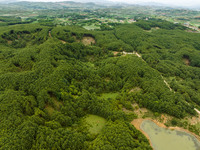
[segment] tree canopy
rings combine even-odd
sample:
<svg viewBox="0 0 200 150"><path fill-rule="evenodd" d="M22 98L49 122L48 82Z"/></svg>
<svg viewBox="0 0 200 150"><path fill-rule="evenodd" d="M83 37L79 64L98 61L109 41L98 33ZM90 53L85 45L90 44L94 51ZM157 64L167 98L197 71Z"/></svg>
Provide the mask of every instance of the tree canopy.
<svg viewBox="0 0 200 150"><path fill-rule="evenodd" d="M183 26L170 23L166 21L152 19L148 21L142 21L132 24L116 25L114 29L98 31L89 31L77 26L62 26L56 27L39 24L35 24L4 26L0 27L0 130L0 149L29 149L33 150L42 149L100 149L122 149L127 150L132 149L151 150L149 143L145 136L131 125L130 121L138 117L135 113L127 114L121 108L132 109L131 103L138 103L140 107L145 107L154 112L165 113L180 118L190 115L196 115L194 108L200 108L200 53L199 34L186 32ZM106 124L99 133L94 134L89 131L88 126L83 118L89 114L100 116L106 119ZM101 97L105 94L118 93L116 97ZM137 57L136 52L141 54L143 57ZM122 51L130 53L124 56ZM13 18L0 18L1 19L9 19L12 21ZM133 90L136 88L141 89L136 92ZM169 88L164 81L169 82ZM118 55L114 54L117 51Z"/></svg>

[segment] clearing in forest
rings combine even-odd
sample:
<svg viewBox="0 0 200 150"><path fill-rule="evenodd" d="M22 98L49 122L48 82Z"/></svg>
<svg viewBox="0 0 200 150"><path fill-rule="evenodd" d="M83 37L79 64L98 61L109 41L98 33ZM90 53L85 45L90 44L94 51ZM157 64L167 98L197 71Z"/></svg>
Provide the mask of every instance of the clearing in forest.
<svg viewBox="0 0 200 150"><path fill-rule="evenodd" d="M182 59L185 65L189 66L190 64L190 60L186 58L184 58Z"/></svg>
<svg viewBox="0 0 200 150"><path fill-rule="evenodd" d="M46 104L45 108L47 111L50 116L55 110L58 110L58 112L63 104L62 102L58 101L55 95L51 93L49 93L50 96L52 100L53 104L53 106L49 105L51 104Z"/></svg>
<svg viewBox="0 0 200 150"><path fill-rule="evenodd" d="M90 36L84 36L82 40L81 41L84 45L88 46L89 45L95 44L96 42L94 38Z"/></svg>
<svg viewBox="0 0 200 150"><path fill-rule="evenodd" d="M185 65L189 66L190 64L190 58L186 53L184 56L183 54L182 61L183 61Z"/></svg>
<svg viewBox="0 0 200 150"><path fill-rule="evenodd" d="M101 95L101 98L108 99L109 98L114 99L120 94L118 93L105 93Z"/></svg>
<svg viewBox="0 0 200 150"><path fill-rule="evenodd" d="M10 46L12 43L12 42L13 41L9 40L7 41Z"/></svg>
<svg viewBox="0 0 200 150"><path fill-rule="evenodd" d="M55 111L53 107L49 105L47 105L46 104L45 109L48 113L50 115L52 115L54 111Z"/></svg>
<svg viewBox="0 0 200 150"><path fill-rule="evenodd" d="M87 26L83 26L83 28L85 28L87 30L91 30L100 29L100 27L99 26L95 26L93 23L93 25Z"/></svg>
<svg viewBox="0 0 200 150"><path fill-rule="evenodd" d="M141 90L141 88L137 87L134 88L129 91L129 93L134 93L142 91Z"/></svg>
<svg viewBox="0 0 200 150"><path fill-rule="evenodd" d="M121 52L119 52L115 51L113 52L114 56L115 56L119 55L117 54Z"/></svg>
<svg viewBox="0 0 200 150"><path fill-rule="evenodd" d="M87 123L89 127L89 132L93 134L98 134L102 129L105 125L106 123L106 119L103 118L99 116L95 115L88 115L85 119L85 120Z"/></svg>
<svg viewBox="0 0 200 150"><path fill-rule="evenodd" d="M152 28L150 29L152 30L143 30L147 32L151 32L161 29L158 27L154 27Z"/></svg>

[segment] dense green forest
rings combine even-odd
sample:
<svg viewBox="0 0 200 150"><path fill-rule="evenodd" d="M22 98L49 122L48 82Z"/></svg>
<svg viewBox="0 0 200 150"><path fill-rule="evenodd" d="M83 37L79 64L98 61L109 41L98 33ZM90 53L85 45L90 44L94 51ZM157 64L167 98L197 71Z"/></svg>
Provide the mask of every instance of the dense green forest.
<svg viewBox="0 0 200 150"><path fill-rule="evenodd" d="M149 21L139 21L133 24L115 25L114 29L105 29L93 31L89 31L77 26L50 26L43 23L22 25L0 26L0 145L0 150L11 149L33 150L44 149L73 149L110 150L114 149L127 150L150 150L152 149L146 137L129 122L138 117L133 113L126 114L122 109L133 110L132 104L137 103L141 107L145 107L156 113L165 113L178 118L183 118L189 115L196 115L194 108L200 108L200 34L187 32L186 27L161 20L150 19ZM105 120L105 125L96 132L92 132L91 127L87 121L90 113ZM137 52L143 56L139 57L134 53L131 55L122 55L122 51L131 52ZM164 79L170 84L171 89L165 84ZM113 52L119 52L116 56ZM97 120L96 126L99 125Z"/></svg>

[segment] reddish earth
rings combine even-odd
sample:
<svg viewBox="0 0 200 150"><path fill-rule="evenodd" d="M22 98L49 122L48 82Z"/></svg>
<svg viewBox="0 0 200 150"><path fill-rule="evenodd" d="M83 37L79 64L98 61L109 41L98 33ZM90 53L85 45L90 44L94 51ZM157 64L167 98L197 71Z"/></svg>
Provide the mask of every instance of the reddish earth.
<svg viewBox="0 0 200 150"><path fill-rule="evenodd" d="M114 56L115 56L120 52L113 52Z"/></svg>

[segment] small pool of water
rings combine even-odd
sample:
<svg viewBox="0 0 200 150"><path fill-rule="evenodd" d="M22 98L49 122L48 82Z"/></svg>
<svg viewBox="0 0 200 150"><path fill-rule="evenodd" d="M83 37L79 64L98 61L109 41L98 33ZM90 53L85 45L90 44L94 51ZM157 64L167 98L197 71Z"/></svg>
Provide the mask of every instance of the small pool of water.
<svg viewBox="0 0 200 150"><path fill-rule="evenodd" d="M155 150L200 150L200 141L194 136L188 133L176 130L165 129L165 128L160 127L153 122L149 120L144 120L141 125L141 129L146 133L147 133L150 139L150 143L151 142L154 149Z"/></svg>

